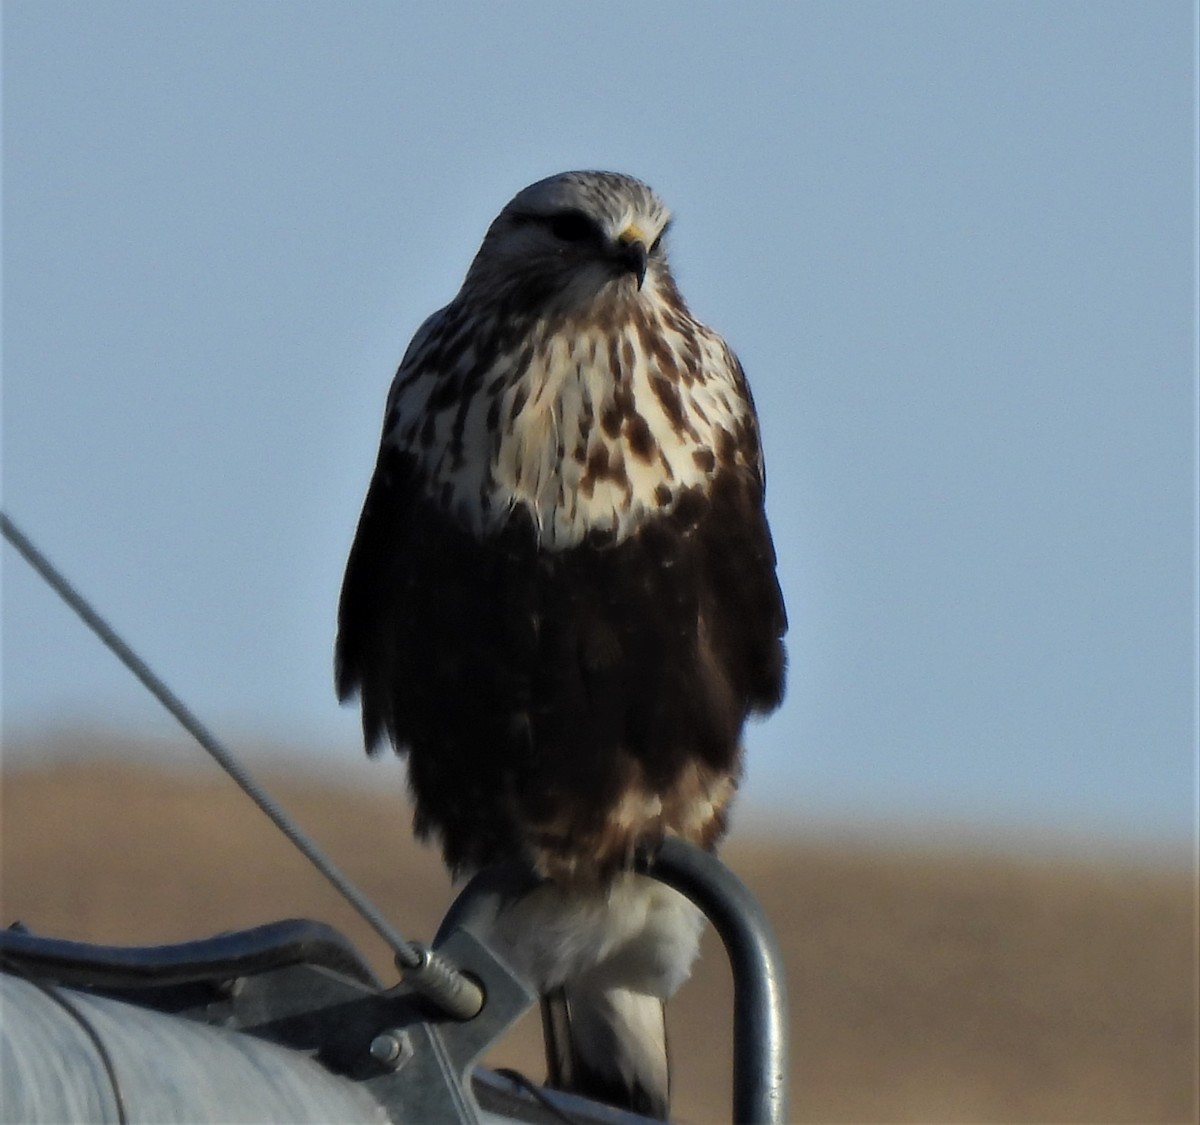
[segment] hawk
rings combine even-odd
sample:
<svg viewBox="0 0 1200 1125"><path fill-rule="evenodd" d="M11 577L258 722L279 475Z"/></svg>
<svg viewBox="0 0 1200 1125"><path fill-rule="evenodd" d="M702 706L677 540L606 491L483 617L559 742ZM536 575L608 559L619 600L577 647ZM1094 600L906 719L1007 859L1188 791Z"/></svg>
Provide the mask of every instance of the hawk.
<svg viewBox="0 0 1200 1125"><path fill-rule="evenodd" d="M506 959L547 997L551 1083L645 1113L666 1116L668 1076L662 1003L689 974L702 922L679 894L629 870L634 856L672 832L711 850L721 836L740 775L741 735L748 716L774 710L784 691L786 618L764 506L764 472L755 410L741 365L722 338L691 315L669 270L666 242L671 213L651 187L627 175L585 170L554 175L520 191L492 223L456 297L418 329L390 388L379 455L346 568L338 615L336 685L340 700L358 695L368 752L386 740L407 759L418 836L435 838L455 875L512 858L529 864L545 881L499 914L490 938Z"/></svg>

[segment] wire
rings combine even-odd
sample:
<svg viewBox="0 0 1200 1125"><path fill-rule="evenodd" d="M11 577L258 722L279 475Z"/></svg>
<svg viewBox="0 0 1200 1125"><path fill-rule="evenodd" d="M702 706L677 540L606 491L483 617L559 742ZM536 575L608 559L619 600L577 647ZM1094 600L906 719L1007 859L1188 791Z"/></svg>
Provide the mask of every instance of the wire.
<svg viewBox="0 0 1200 1125"><path fill-rule="evenodd" d="M506 1079L526 1092L545 1109L559 1120L569 1125L580 1125L581 1119L570 1115L550 1098L545 1089L519 1071L513 1068L496 1068L493 1073Z"/></svg>
<svg viewBox="0 0 1200 1125"><path fill-rule="evenodd" d="M96 611L5 513L0 512L0 528L5 538L122 663L203 748L289 840L311 862L391 948L405 981L450 1015L460 1019L473 1018L483 1007L482 989L436 952L406 940L388 923L367 897L348 879L239 763L233 754L219 741Z"/></svg>
<svg viewBox="0 0 1200 1125"><path fill-rule="evenodd" d="M117 1116L117 1125L127 1125L129 1118L114 1060L106 1044L88 1016L54 984L31 974L18 962L3 958L0 963L5 972L13 972L37 989L62 1008L72 1017L89 1039L96 1051L110 1085Z"/></svg>

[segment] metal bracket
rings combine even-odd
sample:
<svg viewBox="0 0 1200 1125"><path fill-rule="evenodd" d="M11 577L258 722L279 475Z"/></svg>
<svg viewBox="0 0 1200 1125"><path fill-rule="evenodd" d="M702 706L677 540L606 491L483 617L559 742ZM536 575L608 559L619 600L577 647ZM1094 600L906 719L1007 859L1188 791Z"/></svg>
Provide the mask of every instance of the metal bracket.
<svg viewBox="0 0 1200 1125"><path fill-rule="evenodd" d="M476 1060L536 999L509 969L470 933L455 929L438 944L438 951L481 986L486 998L483 1009L471 1020L455 1021L404 983L383 991L343 941L326 940L332 932L308 922L282 924L179 946L121 950L8 932L0 943L2 957L31 976L141 1005L204 1024L239 1031L313 1056L332 1072L360 1082L396 1121L479 1122L480 1110L472 1090L471 1075ZM394 1058L386 1047L388 1038L397 1045Z"/></svg>
<svg viewBox="0 0 1200 1125"><path fill-rule="evenodd" d="M405 985L380 993L322 970L300 965L259 977L247 978L226 1003L229 1011L222 1021L227 1026L300 1050L310 1051L331 1070L358 1081L384 1106L392 1120L478 1122L481 1114L472 1091L471 1073L477 1060L533 1002L535 998L501 961L467 931L456 930L438 945L439 952L480 985L486 998L483 1009L471 1020L455 1021ZM202 1015L208 1023L218 1014L210 1005Z"/></svg>

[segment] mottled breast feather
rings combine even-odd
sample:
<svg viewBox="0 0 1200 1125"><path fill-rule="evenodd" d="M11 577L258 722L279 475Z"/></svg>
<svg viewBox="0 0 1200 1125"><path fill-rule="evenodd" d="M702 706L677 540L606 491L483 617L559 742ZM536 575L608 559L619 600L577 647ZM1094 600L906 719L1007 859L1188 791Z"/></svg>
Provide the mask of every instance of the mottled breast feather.
<svg viewBox="0 0 1200 1125"><path fill-rule="evenodd" d="M741 367L723 340L689 315L663 260L653 258L643 288L626 287L583 308L550 307L527 287L479 291L475 266L458 298L420 328L393 382L378 461L349 560L339 613L337 687L342 698L359 693L368 748L386 739L407 754L419 832L438 836L450 867L461 869L521 856L555 879L594 882L629 864L634 851L671 831L710 847L720 835L739 774L740 738L747 715L772 710L783 696L786 619L763 504L763 471L755 414Z"/></svg>

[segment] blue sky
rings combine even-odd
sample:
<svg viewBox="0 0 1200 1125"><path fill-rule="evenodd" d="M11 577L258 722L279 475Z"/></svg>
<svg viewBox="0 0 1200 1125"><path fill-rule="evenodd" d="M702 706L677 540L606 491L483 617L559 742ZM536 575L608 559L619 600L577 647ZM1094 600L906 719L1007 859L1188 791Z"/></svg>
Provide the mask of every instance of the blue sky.
<svg viewBox="0 0 1200 1125"><path fill-rule="evenodd" d="M333 700L330 665L339 578L372 465L386 386L413 329L454 293L490 218L524 184L567 167L609 167L646 178L675 209L672 263L693 309L727 336L745 363L763 419L772 517L792 623L789 699L778 715L752 728L744 817L785 816L795 825L880 823L1099 835L1114 841L1188 841L1195 828L1195 12L1187 2L669 4L9 3L4 6L4 248L3 505L210 724L234 741L268 737L304 761L358 758L357 715ZM147 698L6 548L3 557L3 717L6 742L76 722L144 733L170 729Z"/></svg>

